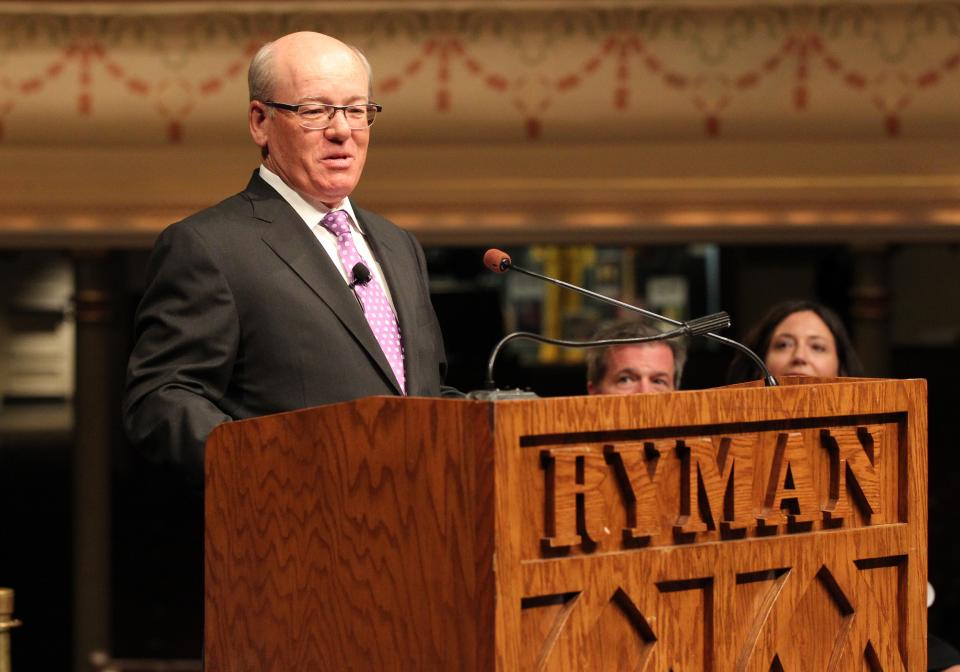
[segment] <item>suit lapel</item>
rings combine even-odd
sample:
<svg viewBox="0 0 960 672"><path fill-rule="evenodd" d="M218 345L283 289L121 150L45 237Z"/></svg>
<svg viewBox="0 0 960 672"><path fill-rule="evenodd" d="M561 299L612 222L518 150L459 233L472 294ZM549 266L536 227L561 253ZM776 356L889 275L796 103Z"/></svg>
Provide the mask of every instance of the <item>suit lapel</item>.
<svg viewBox="0 0 960 672"><path fill-rule="evenodd" d="M270 224L264 231L262 239L289 267L334 313L347 330L367 352L397 392L401 391L390 366L363 313L354 293L346 286L339 271L318 242L314 234L293 209L274 190L255 174L245 193L251 202L254 217Z"/></svg>

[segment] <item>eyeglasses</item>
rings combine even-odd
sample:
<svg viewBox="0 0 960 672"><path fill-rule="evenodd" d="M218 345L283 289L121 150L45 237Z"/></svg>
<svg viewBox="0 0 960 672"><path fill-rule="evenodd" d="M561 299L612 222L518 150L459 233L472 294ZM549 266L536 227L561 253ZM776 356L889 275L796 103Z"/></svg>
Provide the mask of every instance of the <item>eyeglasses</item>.
<svg viewBox="0 0 960 672"><path fill-rule="evenodd" d="M382 106L375 103L352 105L335 105L315 103L290 104L271 101L264 101L265 105L275 108L290 111L296 114L299 123L302 127L313 130L320 130L325 129L332 125L335 116L338 111L342 111L349 127L354 130L364 129L372 125L378 112L382 111Z"/></svg>

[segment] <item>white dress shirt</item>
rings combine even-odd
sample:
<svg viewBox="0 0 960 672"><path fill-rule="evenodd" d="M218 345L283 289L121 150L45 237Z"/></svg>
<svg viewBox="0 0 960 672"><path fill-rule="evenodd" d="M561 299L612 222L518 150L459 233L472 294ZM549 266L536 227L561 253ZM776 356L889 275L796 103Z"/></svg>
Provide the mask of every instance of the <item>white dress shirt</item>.
<svg viewBox="0 0 960 672"><path fill-rule="evenodd" d="M377 279L395 312L396 308L390 289L384 278L380 265L369 246L348 197L331 209L321 205L321 209L316 208L308 202L278 176L263 165L259 169L260 177L277 191L281 196L297 213L314 234L340 273L347 285L351 281L339 258L337 250L336 236L323 227L320 222L327 213L336 210L344 210L348 215L353 234L353 241L357 250L373 277Z"/></svg>

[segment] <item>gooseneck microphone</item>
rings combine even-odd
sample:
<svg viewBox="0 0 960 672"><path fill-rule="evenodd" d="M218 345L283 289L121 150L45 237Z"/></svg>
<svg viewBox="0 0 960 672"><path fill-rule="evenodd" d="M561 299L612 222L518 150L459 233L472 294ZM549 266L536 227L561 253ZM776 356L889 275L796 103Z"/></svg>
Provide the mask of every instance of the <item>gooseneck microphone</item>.
<svg viewBox="0 0 960 672"><path fill-rule="evenodd" d="M500 340L494 348L488 360L485 386L487 390L495 389L493 374L494 365L500 351L508 342L517 339L526 339L565 347L576 348L604 347L655 342L683 336L692 336L703 335L712 331L729 327L730 323L729 315L723 311L683 323L679 327L655 335L610 339L603 339L584 341L557 339L522 331L510 333Z"/></svg>
<svg viewBox="0 0 960 672"><path fill-rule="evenodd" d="M357 262L353 267L351 271L354 280L347 285L352 290L358 285L362 286L368 283L372 278L371 272L365 264L361 262Z"/></svg>
<svg viewBox="0 0 960 672"><path fill-rule="evenodd" d="M487 385L489 389L493 387L492 369L495 357L499 350L508 340L524 337L570 347L588 347L661 340L683 335L702 335L707 338L734 348L750 358L763 374L764 381L767 386L778 386L776 378L770 373L762 359L754 352L739 342L713 333L714 330L731 326L729 316L724 312L684 322L676 320L557 279L534 272L515 265L509 255L501 250L493 248L485 252L483 260L485 266L494 272L501 273L511 270L563 287L598 300L645 316L652 319L674 326L674 329L657 336L633 339L615 339L604 341L578 342L566 342L544 337L526 332L514 332L523 336L510 334L497 345L488 364Z"/></svg>

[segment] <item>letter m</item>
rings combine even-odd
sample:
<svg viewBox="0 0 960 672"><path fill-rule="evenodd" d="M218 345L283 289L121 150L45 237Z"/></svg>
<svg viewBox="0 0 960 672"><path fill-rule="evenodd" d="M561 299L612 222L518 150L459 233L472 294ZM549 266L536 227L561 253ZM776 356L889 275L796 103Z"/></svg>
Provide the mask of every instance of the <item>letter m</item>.
<svg viewBox="0 0 960 672"><path fill-rule="evenodd" d="M680 514L674 531L685 533L701 532L710 529L733 530L745 528L753 524L752 513L753 455L758 439L757 434L743 434L727 437L696 437L682 440L678 452L681 458L681 501Z"/></svg>

